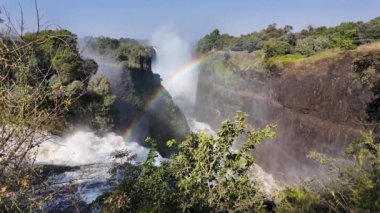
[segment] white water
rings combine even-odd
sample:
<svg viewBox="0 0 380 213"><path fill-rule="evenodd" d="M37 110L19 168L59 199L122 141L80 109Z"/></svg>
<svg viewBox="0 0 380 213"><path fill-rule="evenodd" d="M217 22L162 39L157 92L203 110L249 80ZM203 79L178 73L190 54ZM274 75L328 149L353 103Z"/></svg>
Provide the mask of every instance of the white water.
<svg viewBox="0 0 380 213"><path fill-rule="evenodd" d="M136 162L141 162L146 159L149 149L141 146L135 142L125 141L123 137L110 133L102 137L97 136L92 132L78 131L69 136L62 138L57 137L51 140L43 142L39 150L36 161L41 164L67 165L72 166L79 166L80 168L76 170L67 172L51 177L52 182L59 187L74 183L77 187L76 195L79 200L90 203L103 193L112 189L115 187L115 182L111 178L108 172L112 162L111 154L116 151L123 150L128 150L137 155ZM152 43L157 51L157 60L154 64L153 68L155 73L159 73L163 79L163 83L186 116L190 127L193 132L203 131L210 136L216 133L208 124L197 121L194 117L193 107L194 103L197 85L197 70L182 76L176 81L170 81L177 71L192 58L191 46L189 42L177 35L171 31L166 29L158 32L153 36ZM277 185L272 176L266 173L256 164L252 171L253 176L263 183L264 188L267 193L273 192ZM156 162L157 164L164 159L159 156Z"/></svg>
<svg viewBox="0 0 380 213"><path fill-rule="evenodd" d="M186 119L188 120L188 123L192 132L198 132L202 131L206 133L208 135L214 135L215 133L215 131L211 128L209 124L197 121L195 118L190 117L190 118Z"/></svg>
<svg viewBox="0 0 380 213"><path fill-rule="evenodd" d="M156 49L156 59L153 64L152 68L154 72L159 74L163 80L163 85L173 97L180 97L185 98L188 102L193 103L195 99L198 75L197 70L192 70L184 73L180 73L181 69L193 58L193 49L190 40L179 34L173 28L165 27L166 28L161 28L153 34L150 44ZM177 78L173 79L174 75Z"/></svg>
<svg viewBox="0 0 380 213"><path fill-rule="evenodd" d="M119 136L113 133L108 134L103 137L99 137L92 132L79 131L65 138L56 138L42 143L36 159L37 163L45 164L66 165L74 166L98 163L111 163L111 159L110 154L119 150L128 150L137 155L136 161L140 162L145 160L150 149L141 146L135 142L126 142L122 136Z"/></svg>
<svg viewBox="0 0 380 213"><path fill-rule="evenodd" d="M108 172L112 162L111 153L120 150L128 150L137 155L136 162L141 162L146 159L149 149L140 145L135 142L126 142L124 138L113 133L109 133L103 137L99 137L92 132L79 131L69 136L64 138L57 137L43 143L39 150L37 157L37 163L44 164L66 165L73 166L81 166L76 170L70 171L51 177L51 181L55 186L60 187L70 184L77 185L76 198L90 204L99 196L105 192L113 189L116 185ZM262 183L265 193L269 194L278 189L278 185L271 175L264 172L259 165L255 165L251 171L253 176ZM208 136L216 133L208 124L200 122L191 117L187 118L192 132L204 131ZM71 195L62 195L61 200L69 199ZM156 162L157 166L164 159L159 156Z"/></svg>
<svg viewBox="0 0 380 213"><path fill-rule="evenodd" d="M43 143L39 149L36 159L36 163L41 164L66 165L71 166L80 166L79 169L69 171L50 177L50 180L55 187L64 187L65 185L72 184L76 185L77 190L75 194L77 199L89 203L93 201L100 195L107 191L113 189L116 185L109 172L112 162L111 154L116 151L123 150L129 150L132 154L136 154L135 163L144 161L147 157L149 149L141 146L135 142L126 142L124 138L113 133L109 133L103 137L99 137L92 132L79 131L67 137L62 138L57 137ZM70 194L63 194L57 204L71 198ZM163 159L160 155L155 164L159 164Z"/></svg>

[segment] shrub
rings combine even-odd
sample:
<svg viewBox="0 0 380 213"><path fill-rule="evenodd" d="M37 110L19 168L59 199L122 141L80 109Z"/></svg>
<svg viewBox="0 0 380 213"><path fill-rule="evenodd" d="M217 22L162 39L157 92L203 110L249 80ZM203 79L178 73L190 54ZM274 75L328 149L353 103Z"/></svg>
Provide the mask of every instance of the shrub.
<svg viewBox="0 0 380 213"><path fill-rule="evenodd" d="M378 17L376 18L371 20L360 27L359 30L360 38L365 41L368 42L380 39L380 17Z"/></svg>
<svg viewBox="0 0 380 213"><path fill-rule="evenodd" d="M104 199L106 211L117 212L125 211L170 212L191 212L248 211L258 211L263 210L263 198L257 183L249 176L248 171L253 163L252 152L263 140L274 137L273 126L268 126L262 129L250 130L245 122L245 114L239 112L234 121L226 120L216 135L207 137L204 133L193 133L184 141L180 143L173 140L168 141L168 146L177 148L178 152L174 154L166 161L162 162L160 166L155 165L156 152L154 143L146 161L141 165L129 167L126 171L125 179L116 191ZM245 138L241 149L232 149L232 144L241 138ZM152 144L151 140L147 141Z"/></svg>
<svg viewBox="0 0 380 213"><path fill-rule="evenodd" d="M64 49L60 50L59 49L52 60L52 63L54 68L57 72L62 82L66 84L67 83L75 79L75 75L79 64L78 58L79 58L78 54L75 52Z"/></svg>
<svg viewBox="0 0 380 213"><path fill-rule="evenodd" d="M310 56L318 52L322 51L331 47L330 42L327 37L320 37L316 38L306 37L308 38L300 39L298 40L296 46L295 51L302 54L302 55L309 56Z"/></svg>
<svg viewBox="0 0 380 213"><path fill-rule="evenodd" d="M49 188L47 193L36 196L35 189L45 188L46 181L41 180L40 171L35 169L34 164L36 149L40 144L48 140L49 136L48 132L72 105L70 98L78 98L74 96L80 91L83 85L80 81L74 81L66 87L60 85L51 87L48 82L55 70L51 68L50 59L41 59L37 57L36 52L41 50L41 44L48 45L53 39L66 40L67 36L59 37L55 35L50 37L45 33L41 31L41 38L34 40L36 35L29 34L31 41L21 40L24 38L6 37L8 43L0 42L0 178L0 212L11 212L36 211L44 209L42 203L54 196L54 189ZM52 48L49 52L54 52L56 48ZM62 54L59 59L66 59ZM66 91L70 97L65 96Z"/></svg>
<svg viewBox="0 0 380 213"><path fill-rule="evenodd" d="M233 37L227 34L220 34L219 30L218 29L214 29L210 34L208 34L198 41L197 47L197 51L201 53L205 53L212 50L220 50L228 46L228 45Z"/></svg>
<svg viewBox="0 0 380 213"><path fill-rule="evenodd" d="M276 56L288 54L291 52L291 48L289 44L288 43L283 41L272 40L270 41L264 42L263 47L264 53L265 51L266 58L268 58Z"/></svg>
<svg viewBox="0 0 380 213"><path fill-rule="evenodd" d="M286 212L292 211L303 212L303 211L310 212L378 212L380 209L380 144L374 142L373 137L371 133L364 133L362 139L351 144L347 149L345 159L337 159L315 152L310 152L310 157L319 161L322 165L326 166L327 172L325 177L329 180L324 182L311 181L306 185L295 188L291 188L283 191L284 199L278 210Z"/></svg>

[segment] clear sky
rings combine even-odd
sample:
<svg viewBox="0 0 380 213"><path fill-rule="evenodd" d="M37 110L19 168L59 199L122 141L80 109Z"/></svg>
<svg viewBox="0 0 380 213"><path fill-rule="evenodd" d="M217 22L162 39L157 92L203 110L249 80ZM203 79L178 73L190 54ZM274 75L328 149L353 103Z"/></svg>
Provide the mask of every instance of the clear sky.
<svg viewBox="0 0 380 213"><path fill-rule="evenodd" d="M297 30L311 24L315 26L326 25L330 26L338 24L343 21L366 21L380 15L380 0L247 0L38 0L40 12L43 16L43 23L55 25L68 29L81 36L91 35L95 36L102 35L114 37L128 37L144 39L150 38L155 31L164 26L168 26L191 38L196 39L216 28L223 32L235 35L239 35L261 29L272 23L276 23L280 26L290 24ZM20 13L19 3L23 9L27 27L32 30L36 23L35 19L34 0L0 0L2 7L6 8L14 19L19 19Z"/></svg>

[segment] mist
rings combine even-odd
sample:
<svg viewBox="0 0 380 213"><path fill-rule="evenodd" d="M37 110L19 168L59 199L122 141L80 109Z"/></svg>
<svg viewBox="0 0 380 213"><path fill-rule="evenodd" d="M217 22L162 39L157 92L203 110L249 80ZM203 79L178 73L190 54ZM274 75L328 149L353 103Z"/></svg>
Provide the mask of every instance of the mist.
<svg viewBox="0 0 380 213"><path fill-rule="evenodd" d="M107 77L110 83L111 90L113 94L118 95L122 95L125 90L125 86L122 82L122 79L120 78L121 74L122 67L119 65L115 59L104 55L101 55L96 51L92 48L89 47L89 43L94 41L91 40L97 38L90 38L90 40L84 38L78 40L78 47L80 51L82 57L89 59L93 59L98 64L98 68L96 74L97 75L102 75Z"/></svg>
<svg viewBox="0 0 380 213"><path fill-rule="evenodd" d="M163 85L173 97L176 102L180 106L182 110L187 111L186 105L194 106L197 84L198 74L198 70L194 69L178 76L176 76L183 67L193 59L195 48L191 40L183 36L174 29L167 27L162 27L153 34L150 44L153 46L156 52L156 59L153 64L152 68L154 72L159 74L163 80Z"/></svg>

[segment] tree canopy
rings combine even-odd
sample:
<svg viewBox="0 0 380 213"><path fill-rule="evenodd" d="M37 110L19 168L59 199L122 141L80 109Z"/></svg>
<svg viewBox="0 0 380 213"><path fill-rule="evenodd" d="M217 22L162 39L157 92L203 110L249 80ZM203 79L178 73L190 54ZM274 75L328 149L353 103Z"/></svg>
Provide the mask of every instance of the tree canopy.
<svg viewBox="0 0 380 213"><path fill-rule="evenodd" d="M270 24L264 29L258 32L254 32L236 37L225 34L221 34L217 28L199 40L197 49L199 53L206 53L210 51L221 50L246 51L250 52L261 49L268 50L268 44L280 45L278 52L282 55L297 53L307 56L311 55L326 49L334 48L338 48L346 50L353 49L360 45L380 40L380 16L367 22L346 22L334 27L324 27L326 26L317 27L309 26L299 32L293 32L293 27L289 25L285 25L282 29L275 24ZM284 45L283 41L289 45L289 51L282 51ZM273 51L267 51L267 58L278 54L273 55Z"/></svg>

